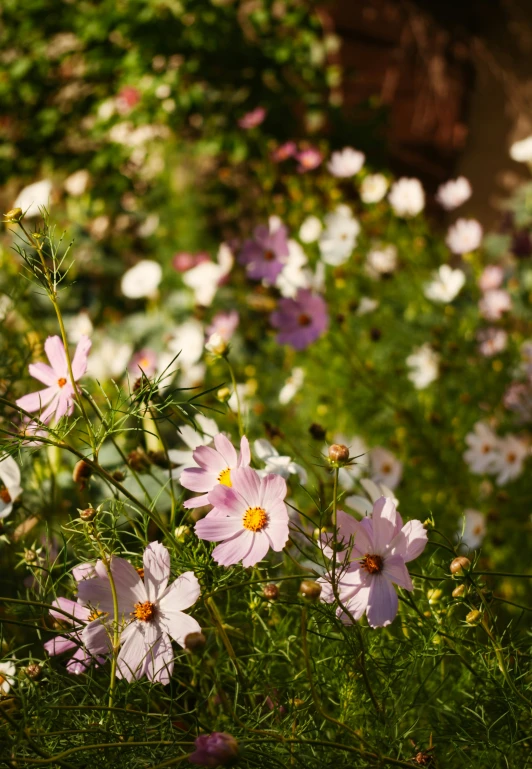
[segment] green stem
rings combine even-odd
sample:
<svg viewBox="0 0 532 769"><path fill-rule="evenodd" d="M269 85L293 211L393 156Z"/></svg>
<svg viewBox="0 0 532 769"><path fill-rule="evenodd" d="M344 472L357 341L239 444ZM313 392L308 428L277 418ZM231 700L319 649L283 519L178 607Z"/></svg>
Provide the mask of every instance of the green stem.
<svg viewBox="0 0 532 769"><path fill-rule="evenodd" d="M237 412L239 432L241 438L244 434L240 397L237 385L234 371L232 365L227 357L224 357L225 360L228 366L236 399L237 407Z"/></svg>

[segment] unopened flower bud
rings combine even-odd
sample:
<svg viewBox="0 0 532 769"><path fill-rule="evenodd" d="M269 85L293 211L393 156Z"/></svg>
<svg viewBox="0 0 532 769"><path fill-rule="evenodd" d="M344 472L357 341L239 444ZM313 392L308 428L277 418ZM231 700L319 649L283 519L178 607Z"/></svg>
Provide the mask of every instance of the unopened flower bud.
<svg viewBox="0 0 532 769"><path fill-rule="evenodd" d="M24 559L27 564L31 564L35 563L38 559L38 553L33 549L26 549L24 552Z"/></svg>
<svg viewBox="0 0 532 769"><path fill-rule="evenodd" d="M184 640L185 648L192 653L201 651L205 647L206 643L206 637L200 632L194 632L187 635Z"/></svg>
<svg viewBox="0 0 532 769"><path fill-rule="evenodd" d="M83 510L79 510L79 518L86 523L93 521L97 514L97 510L91 507Z"/></svg>
<svg viewBox="0 0 532 769"><path fill-rule="evenodd" d="M149 469L150 465L150 460L143 450L140 448L133 451L128 455L127 460L130 467L137 472L143 472Z"/></svg>
<svg viewBox="0 0 532 769"><path fill-rule="evenodd" d="M309 580L303 580L300 585L299 591L302 596L308 599L313 601L317 600L320 596L322 590L321 585L317 582Z"/></svg>
<svg viewBox="0 0 532 769"><path fill-rule="evenodd" d="M24 672L29 679L35 680L39 679L42 673L42 668L39 664L35 663L29 663L24 670Z"/></svg>
<svg viewBox="0 0 532 769"><path fill-rule="evenodd" d="M226 402L230 399L231 395L231 390L227 387L223 387L218 390L216 394L217 399L221 402Z"/></svg>
<svg viewBox="0 0 532 769"><path fill-rule="evenodd" d="M328 458L332 465L343 465L347 463L349 459L349 449L345 445L337 444L332 444L329 448L328 454Z"/></svg>
<svg viewBox="0 0 532 769"><path fill-rule="evenodd" d="M112 476L115 481L120 482L124 481L126 476L123 472L119 470L115 470L112 474Z"/></svg>
<svg viewBox="0 0 532 769"><path fill-rule="evenodd" d="M151 462L158 467L163 469L168 470L172 468L172 464L164 451L156 451L150 450L148 452L148 456Z"/></svg>
<svg viewBox="0 0 532 769"><path fill-rule="evenodd" d="M209 338L205 345L206 350L210 352L216 356L224 356L228 351L228 345L226 341L219 333L215 332Z"/></svg>
<svg viewBox="0 0 532 769"><path fill-rule="evenodd" d="M175 539L179 542L183 542L190 533L190 527L185 525L181 525L176 527L174 533Z"/></svg>
<svg viewBox="0 0 532 769"><path fill-rule="evenodd" d="M429 589L427 592L427 596L430 605L437 603L441 598L443 593L441 589Z"/></svg>
<svg viewBox="0 0 532 769"><path fill-rule="evenodd" d="M263 595L266 599L271 601L276 600L279 596L279 587L274 584L266 584L263 588Z"/></svg>
<svg viewBox="0 0 532 769"><path fill-rule="evenodd" d="M87 480L92 476L93 472L92 467L83 460L79 460L76 464L73 471L73 481L79 485L79 489L81 490L85 489Z"/></svg>
<svg viewBox="0 0 532 769"><path fill-rule="evenodd" d="M470 569L471 564L470 560L464 556L459 556L452 561L450 566L450 570L453 575L460 576Z"/></svg>
<svg viewBox="0 0 532 769"><path fill-rule="evenodd" d="M466 622L471 625L479 624L482 620L482 612L478 610L471 610L466 616Z"/></svg>
<svg viewBox="0 0 532 769"><path fill-rule="evenodd" d="M200 735L195 741L195 752L189 756L189 762L213 768L225 765L238 756L238 744L236 739L231 735L227 733L214 732L208 735Z"/></svg>
<svg viewBox="0 0 532 769"><path fill-rule="evenodd" d="M452 597L456 599L462 598L466 596L467 590L466 585L462 583L462 584L458 585L452 592Z"/></svg>
<svg viewBox="0 0 532 769"><path fill-rule="evenodd" d="M11 222L16 223L20 221L23 217L23 212L21 208L17 207L8 211L4 215L4 222Z"/></svg>

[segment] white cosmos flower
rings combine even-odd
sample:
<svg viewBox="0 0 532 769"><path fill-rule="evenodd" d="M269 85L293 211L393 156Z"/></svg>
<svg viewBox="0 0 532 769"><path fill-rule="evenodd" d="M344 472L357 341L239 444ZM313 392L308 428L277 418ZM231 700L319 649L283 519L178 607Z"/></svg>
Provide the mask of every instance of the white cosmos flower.
<svg viewBox="0 0 532 769"><path fill-rule="evenodd" d="M35 217L41 214L40 208L49 208L49 200L52 189L52 183L48 180L44 180L34 183L22 189L15 201L12 208L21 208L26 217Z"/></svg>
<svg viewBox="0 0 532 769"><path fill-rule="evenodd" d="M168 455L171 462L178 466L171 470L172 476L178 479L182 471L188 467L196 466L193 457L194 450L200 446L211 446L214 436L220 432L218 426L214 420L200 414L195 417L195 421L199 428L199 432L189 425L185 425L180 428L179 436L187 448L185 449L169 449Z"/></svg>
<svg viewBox="0 0 532 769"><path fill-rule="evenodd" d="M356 314L360 316L373 312L379 305L378 301L369 297L364 296L360 298L358 306L356 312Z"/></svg>
<svg viewBox="0 0 532 769"><path fill-rule="evenodd" d="M366 259L366 271L371 277L376 278L394 272L397 266L397 249L395 245L391 244L384 246L378 246L371 249L368 253Z"/></svg>
<svg viewBox="0 0 532 769"><path fill-rule="evenodd" d="M511 145L509 153L511 158L517 162L523 162L528 163L532 162L532 135L524 139L516 142Z"/></svg>
<svg viewBox="0 0 532 769"><path fill-rule="evenodd" d="M16 671L16 667L15 662L10 661L0 663L0 694L7 695L14 683Z"/></svg>
<svg viewBox="0 0 532 769"><path fill-rule="evenodd" d="M371 204L379 202L383 199L388 189L389 183L385 176L381 174L373 174L365 177L361 184L360 191L360 196L362 201L367 204Z"/></svg>
<svg viewBox="0 0 532 769"><path fill-rule="evenodd" d="M495 449L495 453L492 472L497 475L496 481L499 486L503 485L516 478L522 473L524 463L530 452L528 443L524 440L516 436L508 435L499 439Z"/></svg>
<svg viewBox="0 0 532 769"><path fill-rule="evenodd" d="M279 393L279 401L283 406L290 402L302 386L304 381L305 373L303 368L297 367L292 369L290 377L285 382Z"/></svg>
<svg viewBox="0 0 532 769"><path fill-rule="evenodd" d="M469 448L464 452L463 457L472 473L480 475L492 472L495 464L497 447L499 439L490 427L483 422L479 422L474 425L473 432L466 434L465 441Z"/></svg>
<svg viewBox="0 0 532 769"><path fill-rule="evenodd" d="M402 177L392 185L388 198L389 202L397 216L408 218L413 217L420 213L424 208L425 204L425 194L421 183L418 179Z"/></svg>
<svg viewBox="0 0 532 769"><path fill-rule="evenodd" d="M20 484L21 478L20 468L14 459L10 456L4 456L0 461L0 520L9 516L12 511L13 503L22 492L22 488Z"/></svg>
<svg viewBox="0 0 532 769"><path fill-rule="evenodd" d="M475 549L480 546L486 533L486 517L482 512L472 509L466 509L464 512L464 519L463 532L461 527L458 533L458 539L470 549Z"/></svg>
<svg viewBox="0 0 532 769"><path fill-rule="evenodd" d="M288 255L282 270L276 278L275 285L279 290L283 297L295 297L299 288L309 288L310 284L311 275L309 271L304 269L308 263L307 257L301 245L294 240L288 240Z"/></svg>
<svg viewBox="0 0 532 769"><path fill-rule="evenodd" d="M109 379L117 379L122 377L125 373L133 352L133 346L128 343L118 341L107 336L95 341L92 350L92 354L89 356L87 366L87 374L92 377L101 382Z"/></svg>
<svg viewBox="0 0 532 769"><path fill-rule="evenodd" d="M156 291L162 279L162 269L160 264L152 260L141 260L124 274L121 281L121 289L123 294L129 298L134 299L152 296Z"/></svg>
<svg viewBox="0 0 532 769"><path fill-rule="evenodd" d="M392 500L397 509L399 501L395 496L393 491L388 487L381 483L377 483L367 478L360 480L360 484L368 496L366 497L359 495L352 495L345 498L345 503L360 514L366 517L371 515L375 503L380 497L384 496Z"/></svg>
<svg viewBox="0 0 532 769"><path fill-rule="evenodd" d="M228 349L228 343L222 335L216 332L211 334L205 344L205 349L214 355L219 356L223 355Z"/></svg>
<svg viewBox="0 0 532 769"><path fill-rule="evenodd" d="M254 452L258 459L264 463L265 467L257 472L261 475L266 475L270 473L279 475L285 479L288 479L290 475L298 475L301 484L307 483L307 474L305 469L301 466L293 461L292 457L280 455L273 445L265 439L259 439L254 442Z"/></svg>
<svg viewBox="0 0 532 769"><path fill-rule="evenodd" d="M458 254L463 254L471 252L475 250L481 245L483 233L482 227L477 220L460 218L449 228L446 239L446 243L452 252Z"/></svg>
<svg viewBox="0 0 532 769"><path fill-rule="evenodd" d="M223 279L231 270L234 262L234 258L232 252L226 244L221 244L218 253L216 262L206 261L202 262L183 274L183 283L193 290L196 303L203 306L210 306L216 294L219 284Z"/></svg>
<svg viewBox="0 0 532 769"><path fill-rule="evenodd" d="M392 490L396 488L402 478L403 466L393 453L382 447L376 447L370 451L370 464L372 480L376 483L384 484Z"/></svg>
<svg viewBox="0 0 532 769"><path fill-rule="evenodd" d="M413 353L407 357L406 362L411 370L408 375L409 380L413 383L416 389L424 389L439 377L439 365L440 357L427 342L421 346L414 349Z"/></svg>
<svg viewBox="0 0 532 769"><path fill-rule="evenodd" d="M299 238L304 244L309 244L317 241L322 231L323 226L320 220L315 215L311 215L304 220L299 230Z"/></svg>
<svg viewBox="0 0 532 769"><path fill-rule="evenodd" d="M75 172L66 178L63 185L68 194L74 197L79 197L87 190L90 180L90 175L89 171L85 169L82 169Z"/></svg>
<svg viewBox="0 0 532 769"><path fill-rule="evenodd" d="M68 334L68 338L72 343L77 344L84 335L90 337L93 332L94 328L87 311L80 311L77 315L69 316L65 316L64 321Z"/></svg>
<svg viewBox="0 0 532 769"><path fill-rule="evenodd" d="M436 195L436 200L445 210L450 211L460 206L470 198L472 193L471 185L467 178L461 176L456 179L451 180L439 186Z"/></svg>
<svg viewBox="0 0 532 769"><path fill-rule="evenodd" d="M340 205L332 212L325 216L325 229L319 239L319 245L322 259L326 264L337 266L346 262L350 257L355 246L360 229L360 225L349 207L345 205Z"/></svg>
<svg viewBox="0 0 532 769"><path fill-rule="evenodd" d="M204 328L201 321L191 318L173 329L167 345L169 352L175 354L179 354L178 362L185 366L194 364L202 358L205 338Z"/></svg>
<svg viewBox="0 0 532 769"><path fill-rule="evenodd" d="M327 167L330 173L337 178L348 178L354 176L360 171L364 164L365 160L365 154L350 147L347 147L340 151L333 152Z"/></svg>
<svg viewBox="0 0 532 769"><path fill-rule="evenodd" d="M434 275L433 280L424 286L424 293L427 298L433 301L445 303L452 302L462 288L465 283L466 277L464 272L459 269L453 269L448 265L441 265Z"/></svg>

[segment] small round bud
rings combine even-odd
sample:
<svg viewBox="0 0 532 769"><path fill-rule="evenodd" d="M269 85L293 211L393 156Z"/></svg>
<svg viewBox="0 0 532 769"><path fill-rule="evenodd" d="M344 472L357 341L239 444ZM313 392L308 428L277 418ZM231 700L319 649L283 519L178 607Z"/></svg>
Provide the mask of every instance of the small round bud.
<svg viewBox="0 0 532 769"><path fill-rule="evenodd" d="M427 597L429 601L429 604L432 605L438 602L441 598L443 593L441 589L429 589L427 592Z"/></svg>
<svg viewBox="0 0 532 769"><path fill-rule="evenodd" d="M300 585L299 591L301 595L309 600L316 601L320 596L322 588L320 584L314 581L308 580L303 580Z"/></svg>
<svg viewBox="0 0 532 769"><path fill-rule="evenodd" d="M479 624L482 620L482 613L478 610L471 610L466 616L466 622L471 625Z"/></svg>
<svg viewBox="0 0 532 769"><path fill-rule="evenodd" d="M92 476L93 472L92 467L83 460L79 460L76 464L73 471L73 481L79 485L79 489L81 490L85 489L87 480Z"/></svg>
<svg viewBox="0 0 532 769"><path fill-rule="evenodd" d="M194 632L187 635L184 640L185 647L188 651L193 653L202 651L206 644L206 637L200 632Z"/></svg>
<svg viewBox="0 0 532 769"><path fill-rule="evenodd" d="M452 561L450 566L450 570L453 575L461 576L470 569L471 564L470 560L464 556L459 556Z"/></svg>
<svg viewBox="0 0 532 769"><path fill-rule="evenodd" d="M349 461L349 449L345 445L337 444L332 444L329 448L328 454L328 458L331 463L337 465L343 465Z"/></svg>
<svg viewBox="0 0 532 769"><path fill-rule="evenodd" d="M229 349L227 342L219 333L215 332L209 338L205 345L206 350L211 353L215 356L225 356Z"/></svg>
<svg viewBox="0 0 532 769"><path fill-rule="evenodd" d="M452 597L456 599L462 598L466 596L467 590L466 585L462 583L462 584L458 585L452 592Z"/></svg>
<svg viewBox="0 0 532 769"><path fill-rule="evenodd" d="M86 523L93 521L97 514L97 510L91 507L83 510L79 510L79 518Z"/></svg>
<svg viewBox="0 0 532 769"><path fill-rule="evenodd" d="M4 222L11 222L16 223L20 221L23 217L23 212L21 208L17 207L8 211L4 215Z"/></svg>
<svg viewBox="0 0 532 769"><path fill-rule="evenodd" d="M279 596L279 587L274 584L268 584L263 587L263 595L267 600L272 601L276 600Z"/></svg>
<svg viewBox="0 0 532 769"><path fill-rule="evenodd" d="M175 528L174 535L178 542L183 542L190 533L190 527L185 525L180 525Z"/></svg>
<svg viewBox="0 0 532 769"><path fill-rule="evenodd" d="M165 451L158 451L150 450L148 452L148 456L151 462L158 467L167 470L171 469L171 463L167 457Z"/></svg>
<svg viewBox="0 0 532 769"><path fill-rule="evenodd" d="M292 703L295 708L299 708L303 706L305 704L304 700L303 700L299 698L294 698L292 701Z"/></svg>
<svg viewBox="0 0 532 769"><path fill-rule="evenodd" d="M217 391L216 396L219 401L223 403L227 402L230 398L231 396L231 392L230 388L226 387L222 387L224 388L221 388Z"/></svg>
<svg viewBox="0 0 532 769"><path fill-rule="evenodd" d="M130 467L137 472L143 472L149 469L151 463L148 457L142 449L138 449L129 453L127 460Z"/></svg>
<svg viewBox="0 0 532 769"><path fill-rule="evenodd" d="M26 676L32 680L38 680L42 673L42 668L39 664L35 663L30 663L24 670Z"/></svg>
<svg viewBox="0 0 532 769"><path fill-rule="evenodd" d="M120 482L124 481L126 476L123 472L119 470L115 470L112 474L112 476L115 481Z"/></svg>
<svg viewBox="0 0 532 769"><path fill-rule="evenodd" d="M24 552L24 559L27 564L31 564L35 563L38 559L38 553L33 549L26 549Z"/></svg>

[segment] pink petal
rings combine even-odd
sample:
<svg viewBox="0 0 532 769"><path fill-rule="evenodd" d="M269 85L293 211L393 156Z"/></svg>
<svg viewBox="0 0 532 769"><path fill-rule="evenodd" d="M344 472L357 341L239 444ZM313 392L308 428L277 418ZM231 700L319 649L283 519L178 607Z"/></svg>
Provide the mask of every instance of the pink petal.
<svg viewBox="0 0 532 769"><path fill-rule="evenodd" d="M175 610L181 611L190 607L196 602L200 594L200 586L198 580L192 571L184 573L171 584L166 590L159 602L161 614L164 615L166 611Z"/></svg>
<svg viewBox="0 0 532 769"><path fill-rule="evenodd" d="M244 530L241 519L234 517L223 517L219 515L213 515L209 514L204 518L197 522L195 526L195 533L201 539L213 542L227 540Z"/></svg>
<svg viewBox="0 0 532 769"><path fill-rule="evenodd" d="M285 479L277 474L268 474L262 478L259 501L259 505L269 511L269 507L276 503L285 499L287 492L287 485Z"/></svg>
<svg viewBox="0 0 532 769"><path fill-rule="evenodd" d="M214 443L216 450L222 457L226 463L226 466L230 468L236 468L238 465L238 458L237 453L234 447L227 437L222 433L220 433L214 437Z"/></svg>
<svg viewBox="0 0 532 769"><path fill-rule="evenodd" d="M66 665L66 668L69 673L78 675L86 672L92 661L92 657L86 653L85 649L79 648Z"/></svg>
<svg viewBox="0 0 532 769"><path fill-rule="evenodd" d="M133 611L135 603L142 603L148 600L146 589L138 573L135 569L127 560L117 557L113 557L111 561L111 570L114 581L118 599L120 613L127 614Z"/></svg>
<svg viewBox="0 0 532 769"><path fill-rule="evenodd" d="M16 405L27 412L31 412L40 410L47 405L58 392L60 388L56 385L37 392L30 393L20 398L16 401Z"/></svg>
<svg viewBox="0 0 532 769"><path fill-rule="evenodd" d="M238 464L239 467L245 467L250 465L251 459L251 454L249 442L246 436L242 436L240 446L240 456Z"/></svg>
<svg viewBox="0 0 532 769"><path fill-rule="evenodd" d="M250 567L255 565L265 557L270 547L270 543L268 538L263 531L253 534L253 542L249 551L242 559L242 565L245 567Z"/></svg>
<svg viewBox="0 0 532 769"><path fill-rule="evenodd" d="M84 579L92 577L95 575L95 567L93 563L83 563L85 564L80 564L72 569L72 575L77 583Z"/></svg>
<svg viewBox="0 0 532 769"><path fill-rule="evenodd" d="M147 654L145 669L146 675L149 680L166 685L170 682L174 666L174 654L171 642L167 635L164 632Z"/></svg>
<svg viewBox="0 0 532 769"><path fill-rule="evenodd" d="M369 625L374 628L387 626L393 621L397 613L398 607L398 599L396 591L386 577L382 574L372 575L369 593L368 603L366 612Z"/></svg>
<svg viewBox="0 0 532 769"><path fill-rule="evenodd" d="M423 552L428 540L427 531L419 520L413 520L406 523L402 529L394 538L390 544L390 552L397 553L402 556L404 561L408 562L415 559Z"/></svg>
<svg viewBox="0 0 532 769"><path fill-rule="evenodd" d="M44 643L44 649L51 656L60 654L78 647L80 645L68 638L63 636L58 636Z"/></svg>
<svg viewBox="0 0 532 769"><path fill-rule="evenodd" d="M112 647L110 635L112 628L106 626L100 619L96 619L85 626L81 635L83 643L92 655L103 655L108 654L112 651Z"/></svg>
<svg viewBox="0 0 532 769"><path fill-rule="evenodd" d="M281 551L285 546L289 537L288 517L286 523L280 522L272 522L263 530L269 539L272 549L277 552Z"/></svg>
<svg viewBox="0 0 532 769"><path fill-rule="evenodd" d="M209 504L208 497L207 493L187 500L182 504L185 509L192 509L205 506Z"/></svg>
<svg viewBox="0 0 532 769"><path fill-rule="evenodd" d="M46 339L44 348L51 365L58 379L61 378L69 379L68 367L67 360L63 343L59 336L51 336Z"/></svg>
<svg viewBox="0 0 532 769"><path fill-rule="evenodd" d="M71 414L73 412L74 402L72 396L67 390L67 386L66 386L60 390L55 411L55 418L58 420L67 414ZM47 413L43 411L43 421L45 421L44 417Z"/></svg>
<svg viewBox="0 0 532 769"><path fill-rule="evenodd" d="M229 466L228 462L213 448L209 446L200 446L193 451L194 461L206 472L214 474L217 478L219 474Z"/></svg>
<svg viewBox="0 0 532 769"><path fill-rule="evenodd" d="M412 591L413 587L412 581L405 564L403 557L397 553L386 557L384 560L383 569L383 575L390 581L407 590Z"/></svg>
<svg viewBox="0 0 532 769"><path fill-rule="evenodd" d="M58 391L54 398L44 411L40 414L39 418L41 422L46 423L54 416L59 403L60 395L60 391Z"/></svg>
<svg viewBox="0 0 532 769"><path fill-rule="evenodd" d="M213 559L219 564L223 566L227 566L238 563L249 551L253 543L252 540L253 534L247 530L243 530L236 534L231 538L218 545L214 549L212 553Z"/></svg>
<svg viewBox="0 0 532 769"><path fill-rule="evenodd" d="M108 578L93 577L84 579L78 584L78 599L82 604L97 608L102 612L106 612L112 616L114 611L112 592Z"/></svg>
<svg viewBox="0 0 532 769"><path fill-rule="evenodd" d="M247 507L251 507L260 506L261 492L261 479L258 473L253 469L249 467L235 469L231 473L232 489L242 497Z"/></svg>
<svg viewBox="0 0 532 769"><path fill-rule="evenodd" d="M201 468L188 468L182 472L179 480L180 484L186 489L197 492L210 492L218 483L218 476Z"/></svg>
<svg viewBox="0 0 532 769"><path fill-rule="evenodd" d="M83 622L87 620L90 612L86 607L77 602L71 600L64 597L60 597L52 602L52 605L57 607L65 612L72 615ZM54 609L50 609L50 613L55 619L73 624L75 621L60 611L55 611Z"/></svg>
<svg viewBox="0 0 532 769"><path fill-rule="evenodd" d="M393 501L386 497L382 496L375 502L372 515L373 535L373 553L382 554L395 535L395 530L397 513Z"/></svg>
<svg viewBox="0 0 532 769"><path fill-rule="evenodd" d="M217 515L224 516L237 516L240 521L248 506L237 493L233 487L228 487L219 483L208 493L208 500L213 506Z"/></svg>
<svg viewBox="0 0 532 769"><path fill-rule="evenodd" d="M344 622L351 623L351 615L354 620L359 620L367 610L371 589L371 584L362 584L351 597L344 599L342 592L340 595L341 602L350 614L345 613L341 606L339 608L338 615Z"/></svg>
<svg viewBox="0 0 532 769"><path fill-rule="evenodd" d="M86 373L88 360L88 355L92 345L91 340L86 336L82 336L79 341L72 362L72 371L75 381L77 381Z"/></svg>
<svg viewBox="0 0 532 769"><path fill-rule="evenodd" d="M196 633L201 632L201 627L197 621L192 617L180 611L172 609L171 611L165 612L164 617L161 617L161 622L166 628L168 632L177 643L184 648L184 641L187 635L191 633Z"/></svg>
<svg viewBox="0 0 532 769"><path fill-rule="evenodd" d="M135 679L139 679L143 675L146 662L146 654L144 636L142 631L138 626L137 622L132 622L122 633L121 638L122 646L119 653L117 661L117 678L123 678L129 682Z"/></svg>
<svg viewBox="0 0 532 769"><path fill-rule="evenodd" d="M30 375L49 386L56 385L59 379L51 367L44 363L38 362L29 365L29 371Z"/></svg>
<svg viewBox="0 0 532 769"><path fill-rule="evenodd" d="M144 583L147 595L149 601L155 602L159 596L163 594L167 586L170 573L170 557L167 548L159 542L153 542L145 549L143 558L144 572Z"/></svg>

